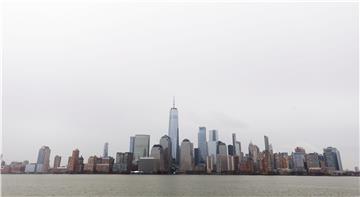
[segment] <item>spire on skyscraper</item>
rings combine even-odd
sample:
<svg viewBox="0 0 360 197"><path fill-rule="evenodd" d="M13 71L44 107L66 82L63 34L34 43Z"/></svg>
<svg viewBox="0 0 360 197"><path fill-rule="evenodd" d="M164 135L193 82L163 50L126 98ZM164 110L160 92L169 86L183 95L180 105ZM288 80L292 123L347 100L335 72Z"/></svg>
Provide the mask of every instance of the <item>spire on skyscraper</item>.
<svg viewBox="0 0 360 197"><path fill-rule="evenodd" d="M173 108L175 108L175 96L173 96Z"/></svg>

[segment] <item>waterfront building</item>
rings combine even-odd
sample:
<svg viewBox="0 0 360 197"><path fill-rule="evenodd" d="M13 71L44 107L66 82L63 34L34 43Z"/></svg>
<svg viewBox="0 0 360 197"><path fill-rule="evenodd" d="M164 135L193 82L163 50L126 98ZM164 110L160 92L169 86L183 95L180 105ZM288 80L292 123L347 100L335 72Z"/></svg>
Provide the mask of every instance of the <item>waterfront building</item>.
<svg viewBox="0 0 360 197"><path fill-rule="evenodd" d="M228 171L228 155L226 155L218 154L216 158L216 172L219 173L223 173Z"/></svg>
<svg viewBox="0 0 360 197"><path fill-rule="evenodd" d="M241 142L237 141L236 140L234 149L235 151L234 150L235 155L239 156L241 158L242 157L241 146Z"/></svg>
<svg viewBox="0 0 360 197"><path fill-rule="evenodd" d="M155 174L159 172L160 168L158 164L159 164L158 159L157 159L153 157L140 157L139 161L138 162L138 171L139 171L145 174Z"/></svg>
<svg viewBox="0 0 360 197"><path fill-rule="evenodd" d="M76 173L78 168L79 151L80 150L76 149L74 151L73 149L72 155L69 159L68 164L68 172L72 173Z"/></svg>
<svg viewBox="0 0 360 197"><path fill-rule="evenodd" d="M117 152L116 155L116 159L114 164L113 167L112 171L115 173L130 173L132 169L133 153L129 152L121 153L122 152Z"/></svg>
<svg viewBox="0 0 360 197"><path fill-rule="evenodd" d="M255 164L256 163L257 163L259 159L259 154L260 152L258 147L250 142L248 149L249 151L249 156Z"/></svg>
<svg viewBox="0 0 360 197"><path fill-rule="evenodd" d="M114 160L113 158L108 156L109 157L103 157L98 159L96 163L95 170L96 173L107 174L107 173L111 173L113 168Z"/></svg>
<svg viewBox="0 0 360 197"><path fill-rule="evenodd" d="M35 173L36 171L36 165L38 164L34 163L29 163L31 164L27 164L25 167L25 168L24 172L27 173Z"/></svg>
<svg viewBox="0 0 360 197"><path fill-rule="evenodd" d="M99 161L101 159L96 156L91 156L88 158L88 162L84 165L84 173L94 173L95 171L96 165Z"/></svg>
<svg viewBox="0 0 360 197"><path fill-rule="evenodd" d="M135 135L134 146L134 165L138 161L140 157L147 157L149 156L150 140L150 135Z"/></svg>
<svg viewBox="0 0 360 197"><path fill-rule="evenodd" d="M305 170L305 150L301 147L296 147L295 151L292 156L293 158L293 170L296 172L304 172Z"/></svg>
<svg viewBox="0 0 360 197"><path fill-rule="evenodd" d="M217 147L216 164L216 169L217 173L220 173L228 171L228 159L227 148L226 144L220 141L218 141Z"/></svg>
<svg viewBox="0 0 360 197"><path fill-rule="evenodd" d="M254 161L252 159L249 155L245 155L243 159L240 163L239 170L241 174L253 174L255 171Z"/></svg>
<svg viewBox="0 0 360 197"><path fill-rule="evenodd" d="M234 172L235 169L234 164L234 157L236 156L231 155L227 155L227 165L228 163L227 170L229 172Z"/></svg>
<svg viewBox="0 0 360 197"><path fill-rule="evenodd" d="M54 164L53 168L55 169L59 167L60 167L61 161L61 156L57 155L54 157Z"/></svg>
<svg viewBox="0 0 360 197"><path fill-rule="evenodd" d="M233 163L234 170L237 174L239 172L239 168L240 164L241 161L239 156L235 155L234 157L233 155L233 161L234 165Z"/></svg>
<svg viewBox="0 0 360 197"><path fill-rule="evenodd" d="M209 140L207 144L208 144L208 155L213 157L210 157L215 160L211 162L213 163L216 164L217 147L219 138L218 135L218 131L216 130L209 130Z"/></svg>
<svg viewBox="0 0 360 197"><path fill-rule="evenodd" d="M236 138L236 134L234 133L232 133L232 145L233 151L232 149L232 154L230 154L230 152L229 151L229 155L235 155L237 154L236 145L236 141L237 143Z"/></svg>
<svg viewBox="0 0 360 197"><path fill-rule="evenodd" d="M223 155L227 155L227 148L226 144L220 141L218 141L217 146L217 155L220 155L218 154Z"/></svg>
<svg viewBox="0 0 360 197"><path fill-rule="evenodd" d="M235 155L234 153L235 149L234 151L234 146L232 145L228 145L228 154L232 156Z"/></svg>
<svg viewBox="0 0 360 197"><path fill-rule="evenodd" d="M39 151L38 154L37 161L36 172L40 173L44 173L48 172L50 165L50 153L51 151L49 147L47 146L42 146Z"/></svg>
<svg viewBox="0 0 360 197"><path fill-rule="evenodd" d="M103 157L108 157L108 150L109 144L107 141L104 145L103 153Z"/></svg>
<svg viewBox="0 0 360 197"><path fill-rule="evenodd" d="M172 158L171 153L172 155L171 147L172 149L171 138L169 136L165 135L161 137L160 141L160 145L161 145L163 150L164 164L164 171L169 172L170 172L172 164Z"/></svg>
<svg viewBox="0 0 360 197"><path fill-rule="evenodd" d="M269 144L269 140L267 136L264 136L265 147L265 151L270 151Z"/></svg>
<svg viewBox="0 0 360 197"><path fill-rule="evenodd" d="M193 169L194 164L193 159L193 145L188 139L184 139L181 144L180 153L180 170L181 172L185 172L192 171Z"/></svg>
<svg viewBox="0 0 360 197"><path fill-rule="evenodd" d="M215 165L214 160L215 162L214 155L210 155L212 156L207 156L206 159L206 169L207 173L211 173L215 171Z"/></svg>
<svg viewBox="0 0 360 197"><path fill-rule="evenodd" d="M208 155L207 150L206 133L206 127L199 127L198 138L198 143L199 155L200 163L205 163L207 155Z"/></svg>
<svg viewBox="0 0 360 197"><path fill-rule="evenodd" d="M163 172L165 171L164 168L164 155L162 146L160 144L156 144L152 146L150 157L152 157L158 160L155 161L157 162L156 166L159 166L159 171Z"/></svg>
<svg viewBox="0 0 360 197"><path fill-rule="evenodd" d="M274 156L274 161L275 165L274 169L279 169L277 170L284 169L289 169L289 166L288 153L284 152L282 153L278 152L280 153L275 153Z"/></svg>
<svg viewBox="0 0 360 197"><path fill-rule="evenodd" d="M134 153L134 150L135 138L136 137L132 136L130 138L130 143L129 152Z"/></svg>
<svg viewBox="0 0 360 197"><path fill-rule="evenodd" d="M340 154L340 153L336 148L332 147L328 147L324 149L324 151L325 163L329 171L330 170L334 170L341 171L343 170L342 165Z"/></svg>
<svg viewBox="0 0 360 197"><path fill-rule="evenodd" d="M170 109L169 124L168 136L171 138L172 146L171 150L172 152L172 157L177 165L179 162L179 130L178 115L178 111L176 107L175 106L175 98L173 101L173 107Z"/></svg>
<svg viewBox="0 0 360 197"><path fill-rule="evenodd" d="M320 168L320 164L319 157L318 153L310 153L305 155L306 166L308 170L312 168Z"/></svg>
<svg viewBox="0 0 360 197"><path fill-rule="evenodd" d="M194 148L194 158L195 166L199 165L201 162L200 153L199 148Z"/></svg>

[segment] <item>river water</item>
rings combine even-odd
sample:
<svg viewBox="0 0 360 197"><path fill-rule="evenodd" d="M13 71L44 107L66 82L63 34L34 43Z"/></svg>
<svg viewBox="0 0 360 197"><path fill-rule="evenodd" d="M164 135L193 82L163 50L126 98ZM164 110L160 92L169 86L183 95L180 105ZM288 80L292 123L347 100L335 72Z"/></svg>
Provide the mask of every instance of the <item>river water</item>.
<svg viewBox="0 0 360 197"><path fill-rule="evenodd" d="M319 177L309 176L241 176L191 175L88 175L1 175L2 189L2 196L107 196L204 196L208 197L217 196L360 196L359 184L360 182L360 177L327 177L323 176Z"/></svg>

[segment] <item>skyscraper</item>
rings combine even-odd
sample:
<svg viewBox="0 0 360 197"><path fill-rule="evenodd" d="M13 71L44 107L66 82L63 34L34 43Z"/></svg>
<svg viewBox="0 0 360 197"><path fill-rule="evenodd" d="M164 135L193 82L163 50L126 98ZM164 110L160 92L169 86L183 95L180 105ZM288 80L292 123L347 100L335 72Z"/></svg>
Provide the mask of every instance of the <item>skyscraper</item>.
<svg viewBox="0 0 360 197"><path fill-rule="evenodd" d="M172 148L171 141L170 137L166 135L165 135L161 137L160 142L161 147L162 145L164 156L164 170L168 172L170 172L171 167L172 163L172 159L171 154L172 153L171 148Z"/></svg>
<svg viewBox="0 0 360 197"><path fill-rule="evenodd" d="M194 170L193 169L194 162L193 159L193 143L191 143L188 139L184 139L182 142L181 146L180 159L180 171L185 172Z"/></svg>
<svg viewBox="0 0 360 197"><path fill-rule="evenodd" d="M36 172L41 172L39 173L47 172L50 166L50 152L51 152L49 147L47 146L42 146L39 151L38 154L37 163Z"/></svg>
<svg viewBox="0 0 360 197"><path fill-rule="evenodd" d="M342 164L339 151L336 148L332 147L328 147L324 149L324 151L325 163L328 168L328 169L332 170L336 170L343 171Z"/></svg>
<svg viewBox="0 0 360 197"><path fill-rule="evenodd" d="M219 137L218 130L209 130L209 141L218 141Z"/></svg>
<svg viewBox="0 0 360 197"><path fill-rule="evenodd" d="M104 145L103 153L103 157L108 157L108 148L109 144L107 141Z"/></svg>
<svg viewBox="0 0 360 197"><path fill-rule="evenodd" d="M149 155L149 149L150 139L150 135L135 135L134 144L134 161L135 165L136 163L140 158L141 157L148 157Z"/></svg>
<svg viewBox="0 0 360 197"><path fill-rule="evenodd" d="M269 140L267 136L264 136L265 148L266 151L269 151L270 149L269 144Z"/></svg>
<svg viewBox="0 0 360 197"><path fill-rule="evenodd" d="M232 155L236 155L237 154L236 145L236 134L234 133L232 133L232 139L233 153Z"/></svg>
<svg viewBox="0 0 360 197"><path fill-rule="evenodd" d="M61 156L57 155L54 157L54 164L53 168L55 169L59 167L60 167L61 161Z"/></svg>
<svg viewBox="0 0 360 197"><path fill-rule="evenodd" d="M134 144L135 138L136 137L132 136L130 138L130 143L129 152L133 153L134 151Z"/></svg>
<svg viewBox="0 0 360 197"><path fill-rule="evenodd" d="M230 144L228 146L228 154L232 156L234 156L234 146Z"/></svg>
<svg viewBox="0 0 360 197"><path fill-rule="evenodd" d="M214 160L211 162L216 163L217 148L218 140L218 131L216 130L209 130L209 136L208 147L207 152L208 150L208 156L209 156Z"/></svg>
<svg viewBox="0 0 360 197"><path fill-rule="evenodd" d="M199 155L199 159L200 163L205 163L207 154L207 150L206 133L206 127L199 127L198 138L198 143Z"/></svg>
<svg viewBox="0 0 360 197"><path fill-rule="evenodd" d="M227 148L226 144L220 141L218 141L217 146L216 167L218 173L224 172L228 170L228 161Z"/></svg>
<svg viewBox="0 0 360 197"><path fill-rule="evenodd" d="M68 171L71 173L77 173L79 170L79 151L80 150L76 149L74 151L73 149L72 155L69 159L68 166Z"/></svg>
<svg viewBox="0 0 360 197"><path fill-rule="evenodd" d="M293 159L293 170L296 172L304 172L305 170L305 149L301 147L297 147L296 146L295 151L292 155Z"/></svg>
<svg viewBox="0 0 360 197"><path fill-rule="evenodd" d="M241 143L238 141L235 142L235 148L234 146L235 152L234 156L235 155L236 155L240 157L241 157Z"/></svg>
<svg viewBox="0 0 360 197"><path fill-rule="evenodd" d="M176 107L175 106L175 98L173 101L173 106L170 110L169 123L169 127L168 134L171 139L172 145L172 158L176 160L175 161L177 164L179 161L179 149L178 151L179 145L179 134L178 115L178 111Z"/></svg>
<svg viewBox="0 0 360 197"><path fill-rule="evenodd" d="M162 172L164 171L164 155L162 146L160 144L156 144L152 146L150 157L152 157L156 159L156 165L158 169Z"/></svg>

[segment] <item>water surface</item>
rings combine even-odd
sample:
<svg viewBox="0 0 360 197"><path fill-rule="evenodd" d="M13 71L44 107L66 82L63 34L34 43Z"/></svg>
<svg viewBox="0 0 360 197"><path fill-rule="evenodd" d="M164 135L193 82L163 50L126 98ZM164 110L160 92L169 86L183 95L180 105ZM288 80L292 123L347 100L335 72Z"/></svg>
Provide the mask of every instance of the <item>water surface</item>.
<svg viewBox="0 0 360 197"><path fill-rule="evenodd" d="M290 176L225 176L191 175L162 176L154 175L2 175L2 195L5 196L106 196L205 196L209 197L216 196L360 196L359 185L360 177L336 177Z"/></svg>

